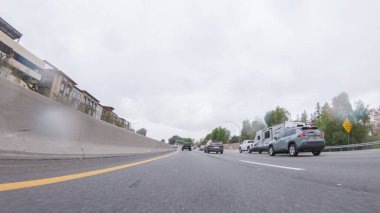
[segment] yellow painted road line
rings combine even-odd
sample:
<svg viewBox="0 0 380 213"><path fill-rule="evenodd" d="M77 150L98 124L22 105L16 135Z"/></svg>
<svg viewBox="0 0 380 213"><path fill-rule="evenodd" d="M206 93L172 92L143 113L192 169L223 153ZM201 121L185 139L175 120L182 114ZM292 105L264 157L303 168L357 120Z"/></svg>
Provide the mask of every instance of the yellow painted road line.
<svg viewBox="0 0 380 213"><path fill-rule="evenodd" d="M0 184L0 191L7 191L19 189L39 186L56 183L72 180L87 177L96 175L106 173L123 169L130 167L139 165L147 163L167 157L173 154L178 153L176 152L170 154L150 159L132 163L113 167L98 170L80 173L62 176L33 180L19 182L5 183Z"/></svg>

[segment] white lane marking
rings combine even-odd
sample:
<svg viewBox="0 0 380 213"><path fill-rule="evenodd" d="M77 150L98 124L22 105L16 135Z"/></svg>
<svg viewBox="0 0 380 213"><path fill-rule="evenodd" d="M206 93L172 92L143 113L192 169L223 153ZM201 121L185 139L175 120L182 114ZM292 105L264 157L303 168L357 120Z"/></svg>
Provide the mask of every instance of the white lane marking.
<svg viewBox="0 0 380 213"><path fill-rule="evenodd" d="M259 165L272 167L286 169L300 171L302 171L307 170L302 168L289 167L276 165L270 164L261 163L249 161L243 160L239 160L242 162L254 164Z"/></svg>

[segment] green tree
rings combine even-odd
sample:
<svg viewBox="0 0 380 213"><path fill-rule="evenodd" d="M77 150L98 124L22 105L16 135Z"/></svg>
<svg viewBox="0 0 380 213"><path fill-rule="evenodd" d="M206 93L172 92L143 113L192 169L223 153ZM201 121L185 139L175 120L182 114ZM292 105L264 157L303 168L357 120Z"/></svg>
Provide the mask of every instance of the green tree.
<svg viewBox="0 0 380 213"><path fill-rule="evenodd" d="M316 125L321 129L325 131L327 127L327 125L331 120L329 115L331 111L331 109L328 103L326 102L322 108L321 113L321 114L317 120L316 121Z"/></svg>
<svg viewBox="0 0 380 213"><path fill-rule="evenodd" d="M144 128L142 128L138 130L137 129L136 133L141 135L146 136L147 132L148 131Z"/></svg>
<svg viewBox="0 0 380 213"><path fill-rule="evenodd" d="M181 137L177 135L175 135L168 139L170 145L178 144L189 143L193 144L194 140L195 139Z"/></svg>
<svg viewBox="0 0 380 213"><path fill-rule="evenodd" d="M274 110L267 112L264 118L265 121L268 127L283 123L286 121L288 121L290 117L290 113L284 108L277 106Z"/></svg>
<svg viewBox="0 0 380 213"><path fill-rule="evenodd" d="M233 135L229 141L230 144L235 143L239 143L239 136L235 135L234 136Z"/></svg>
<svg viewBox="0 0 380 213"><path fill-rule="evenodd" d="M201 145L205 145L207 142L207 141L211 139L211 133L207 134L205 138L201 140Z"/></svg>
<svg viewBox="0 0 380 213"><path fill-rule="evenodd" d="M340 137L341 139L343 135L341 129L340 127L339 129L338 123L340 123L335 120L333 120L333 109L329 106L328 102L323 106L320 119L317 120L317 126L324 132L325 136L325 140L327 145L335 145L343 143L342 141L339 141Z"/></svg>
<svg viewBox="0 0 380 213"><path fill-rule="evenodd" d="M172 136L170 139L169 137L169 141L168 139L170 145L173 145L177 143L175 142L181 139L181 137L177 135Z"/></svg>
<svg viewBox="0 0 380 213"><path fill-rule="evenodd" d="M317 102L315 110L315 114L314 112L315 116L315 118L318 119L319 119L319 118L321 115L321 110L322 110L319 102Z"/></svg>
<svg viewBox="0 0 380 213"><path fill-rule="evenodd" d="M254 132L251 124L249 120L244 120L242 124L242 128L240 137L240 141L242 141L252 139L254 138Z"/></svg>
<svg viewBox="0 0 380 213"><path fill-rule="evenodd" d="M252 128L254 135L253 133L253 138L255 138L256 134L256 132L265 128L266 128L265 122L261 119L259 118L255 118L254 122L253 120L252 123Z"/></svg>
<svg viewBox="0 0 380 213"><path fill-rule="evenodd" d="M370 120L370 111L368 107L363 102L359 100L359 101L355 103L355 109L353 112L353 126L351 134L352 136L352 142L364 142L372 128Z"/></svg>
<svg viewBox="0 0 380 213"><path fill-rule="evenodd" d="M347 118L349 118L352 116L352 112L353 112L352 106L349 100L349 97L347 93L344 92L336 96L332 99L332 106L333 112L332 116L334 116L334 119L342 121Z"/></svg>
<svg viewBox="0 0 380 213"><path fill-rule="evenodd" d="M212 131L210 135L210 139L215 140L216 140L220 141L224 143L228 143L228 142L230 138L230 131L225 128L219 127L217 128L216 128Z"/></svg>
<svg viewBox="0 0 380 213"><path fill-rule="evenodd" d="M306 111L303 111L301 115L300 122L306 123L308 120L308 115Z"/></svg>
<svg viewBox="0 0 380 213"><path fill-rule="evenodd" d="M373 122L371 127L372 127L371 133L375 136L379 136L380 134L380 122L375 122L377 121ZM380 108L379 106L376 110L376 108L372 108L370 111L370 117L371 117L375 120L379 117L380 113Z"/></svg>
<svg viewBox="0 0 380 213"><path fill-rule="evenodd" d="M366 138L371 130L370 117L370 112L367 106L361 101L355 102L355 109L353 110L347 94L346 93L342 93L332 99L332 106L331 108L327 102L322 108L321 113L319 117L315 122L318 127L324 132L325 136L325 140L327 145L336 145L347 144L347 134L342 126L343 122L346 118L350 120L353 126L350 135L350 142L353 143L364 142Z"/></svg>

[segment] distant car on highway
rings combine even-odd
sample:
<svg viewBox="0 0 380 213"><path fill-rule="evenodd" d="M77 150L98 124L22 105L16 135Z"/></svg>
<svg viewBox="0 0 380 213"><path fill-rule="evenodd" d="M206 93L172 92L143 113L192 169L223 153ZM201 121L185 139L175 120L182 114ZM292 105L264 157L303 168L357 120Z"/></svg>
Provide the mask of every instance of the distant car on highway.
<svg viewBox="0 0 380 213"><path fill-rule="evenodd" d="M204 149L204 152L207 153L214 152L218 154L223 154L223 143L219 141L215 140L209 140L206 145Z"/></svg>
<svg viewBox="0 0 380 213"><path fill-rule="evenodd" d="M291 156L297 156L299 152L312 152L314 156L318 156L325 147L325 141L323 133L315 127L295 127L286 129L284 133L277 138L276 136L269 144L268 147L268 154L273 157L277 153L287 153Z"/></svg>
<svg viewBox="0 0 380 213"><path fill-rule="evenodd" d="M249 152L247 153L252 153L254 151L260 151L256 149L255 150L255 146L258 144L253 140L245 140L240 144L239 148L239 152L241 153L245 151Z"/></svg>
<svg viewBox="0 0 380 213"><path fill-rule="evenodd" d="M184 151L186 149L190 151L192 150L192 148L191 143L184 143L182 146L182 151Z"/></svg>

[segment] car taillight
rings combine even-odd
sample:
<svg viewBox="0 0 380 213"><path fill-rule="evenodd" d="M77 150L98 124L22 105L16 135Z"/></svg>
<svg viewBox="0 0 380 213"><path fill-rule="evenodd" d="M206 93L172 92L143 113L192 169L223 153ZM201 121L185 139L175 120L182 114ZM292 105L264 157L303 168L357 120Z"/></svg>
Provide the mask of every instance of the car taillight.
<svg viewBox="0 0 380 213"><path fill-rule="evenodd" d="M297 136L300 137L304 137L308 135L308 133L306 132L302 132L302 133Z"/></svg>

